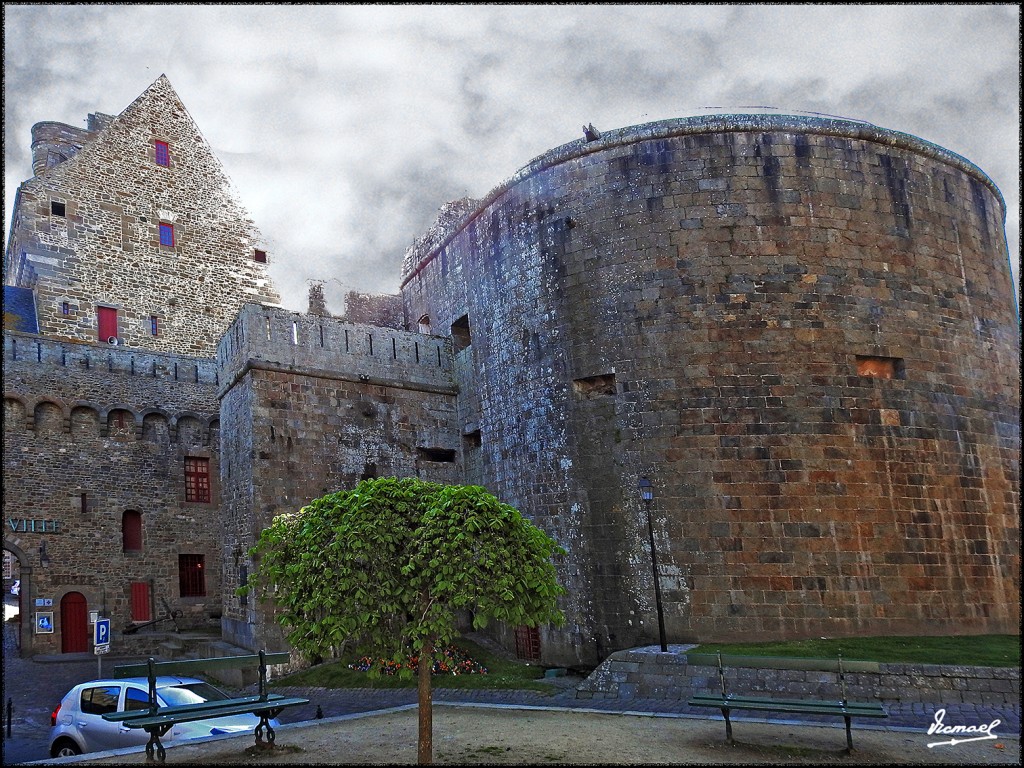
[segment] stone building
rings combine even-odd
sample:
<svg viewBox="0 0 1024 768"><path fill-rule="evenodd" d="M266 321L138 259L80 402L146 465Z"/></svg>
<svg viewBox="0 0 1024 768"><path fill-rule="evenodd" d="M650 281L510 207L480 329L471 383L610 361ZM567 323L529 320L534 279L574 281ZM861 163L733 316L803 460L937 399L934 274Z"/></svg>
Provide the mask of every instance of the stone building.
<svg viewBox="0 0 1024 768"><path fill-rule="evenodd" d="M660 616L668 642L868 634L1017 632L1019 621L1019 330L1006 250L1003 198L987 176L967 160L915 137L847 120L742 114L674 120L611 131L550 150L481 199L451 202L405 256L399 296L351 295L345 318L284 311L266 277L259 235L230 195L221 170L163 77L119 117L94 116L88 131L37 125L36 177L22 186L5 267L11 307L36 301L39 326L5 324L5 426L25 424L18 437L5 435L5 510L38 509L43 531L5 532L5 546L32 568L35 594L95 590L110 577L125 619L141 572L122 578L116 564L153 563L151 579L176 600L181 554L204 554L209 600L194 609L195 620L219 618L224 639L251 649L282 643L263 606L233 595L252 567L246 552L273 516L364 477L395 475L483 485L547 530L568 552L558 563L568 621L561 629L497 628L506 645L550 665L593 664L617 649L658 642ZM186 502L188 458L209 458L212 498L207 508ZM127 511L142 513L146 556L119 551ZM84 537L104 548L103 571L68 543ZM116 348L107 337L101 308L116 310ZM197 145L190 160L175 151L184 131ZM132 151L136 157L112 177L101 169ZM103 509L81 510L82 494L100 496ZM637 490L643 477L655 493L646 507ZM165 150L172 159L174 185L163 182ZM45 539L51 565L40 570L37 553ZM132 479L155 476L150 497ZM196 265L183 279L172 258ZM167 336L145 334L152 317Z"/></svg>
<svg viewBox="0 0 1024 768"><path fill-rule="evenodd" d="M183 626L218 626L221 613L218 372L212 356L222 333L246 301L279 302L268 277L264 245L211 150L165 77L161 77L118 116L92 114L85 130L49 121L32 127L33 177L19 187L4 264L4 548L16 556L21 577L21 648L26 654L89 650L89 612L110 616L115 629L157 618L169 608L182 611ZM51 632L33 632L34 622L52 613Z"/></svg>

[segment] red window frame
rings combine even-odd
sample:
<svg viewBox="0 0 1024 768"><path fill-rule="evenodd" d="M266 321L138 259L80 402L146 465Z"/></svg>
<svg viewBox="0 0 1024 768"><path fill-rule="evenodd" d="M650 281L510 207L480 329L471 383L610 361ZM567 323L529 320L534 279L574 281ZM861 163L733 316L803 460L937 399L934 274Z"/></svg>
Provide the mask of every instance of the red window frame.
<svg viewBox="0 0 1024 768"><path fill-rule="evenodd" d="M181 597L206 597L204 554L179 554L179 592Z"/></svg>
<svg viewBox="0 0 1024 768"><path fill-rule="evenodd" d="M155 141L155 161L159 166L169 167L169 146L167 142L159 141Z"/></svg>
<svg viewBox="0 0 1024 768"><path fill-rule="evenodd" d="M122 542L123 552L141 552L143 549L143 540L142 517L140 512L132 510L128 510L123 513L122 518Z"/></svg>
<svg viewBox="0 0 1024 768"><path fill-rule="evenodd" d="M210 503L211 495L209 459L201 457L185 457L184 461L185 483L185 502Z"/></svg>
<svg viewBox="0 0 1024 768"><path fill-rule="evenodd" d="M175 244L174 225L161 222L159 225L159 235L160 245L163 246L173 247Z"/></svg>
<svg viewBox="0 0 1024 768"><path fill-rule="evenodd" d="M159 336L159 325L158 316L152 315L150 317L150 328L152 336Z"/></svg>
<svg viewBox="0 0 1024 768"><path fill-rule="evenodd" d="M130 586L130 596L131 618L133 622L141 622L150 621L152 618L150 603L149 586L147 582L132 582Z"/></svg>

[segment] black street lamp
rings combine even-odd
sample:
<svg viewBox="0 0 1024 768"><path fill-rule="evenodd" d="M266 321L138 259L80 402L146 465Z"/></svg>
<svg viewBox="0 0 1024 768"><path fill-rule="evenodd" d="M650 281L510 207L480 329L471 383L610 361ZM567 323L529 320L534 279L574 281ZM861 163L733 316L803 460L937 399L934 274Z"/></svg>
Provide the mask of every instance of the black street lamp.
<svg viewBox="0 0 1024 768"><path fill-rule="evenodd" d="M659 630L659 636L661 651L667 652L667 647L662 606L660 584L655 546L651 513L651 503L653 499L653 487L649 479L641 477L638 482L638 489L646 508L648 532L654 580L654 590Z"/></svg>

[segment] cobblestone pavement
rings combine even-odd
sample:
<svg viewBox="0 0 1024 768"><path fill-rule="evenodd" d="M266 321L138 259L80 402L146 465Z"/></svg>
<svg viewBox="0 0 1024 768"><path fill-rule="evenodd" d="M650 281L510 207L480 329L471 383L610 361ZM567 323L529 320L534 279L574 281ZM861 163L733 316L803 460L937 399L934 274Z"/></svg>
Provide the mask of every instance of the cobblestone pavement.
<svg viewBox="0 0 1024 768"><path fill-rule="evenodd" d="M3 744L3 765L12 765L48 758L49 714L72 685L97 677L98 665L96 656L80 654L22 659L4 647L3 701L5 717L8 700L12 705L12 734L7 738L5 724ZM554 707L612 712L650 712L681 714L710 719L721 719L720 712L688 708L684 701L668 699L577 699L575 688L583 678L568 675L550 679L551 693L518 690L504 691L478 691L434 689L434 701ZM310 704L286 710L279 719L284 723L370 711L416 703L416 689L329 689L283 686L274 688L275 692L298 695L310 699ZM902 728L924 733L933 721L936 709L946 708L945 724L986 725L997 719L1002 722L993 731L1004 737L1020 736L1020 704L987 707L968 705L931 705L918 703L889 707L890 716L882 727L876 722L854 720L854 728ZM105 656L102 663L104 677L112 672L114 664L140 660ZM774 718L788 721L837 723L837 718L796 718L792 715L780 715ZM736 712L733 719L743 721L742 712ZM772 717L751 718L764 720Z"/></svg>

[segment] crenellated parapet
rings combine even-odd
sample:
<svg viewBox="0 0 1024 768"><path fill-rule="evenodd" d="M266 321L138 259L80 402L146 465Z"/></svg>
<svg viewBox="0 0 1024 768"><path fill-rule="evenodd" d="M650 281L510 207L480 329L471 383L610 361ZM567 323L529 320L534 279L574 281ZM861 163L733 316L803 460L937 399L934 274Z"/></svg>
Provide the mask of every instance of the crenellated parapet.
<svg viewBox="0 0 1024 768"><path fill-rule="evenodd" d="M216 360L222 395L242 375L253 366L291 372L413 389L455 393L451 339L363 324L248 303L242 309L219 343Z"/></svg>
<svg viewBox="0 0 1024 768"><path fill-rule="evenodd" d="M16 365L20 367L43 367L152 378L177 382L216 385L218 381L217 365L214 360L184 355L163 353L126 348L107 344L48 338L39 335L5 332L3 336L3 356L5 366Z"/></svg>

